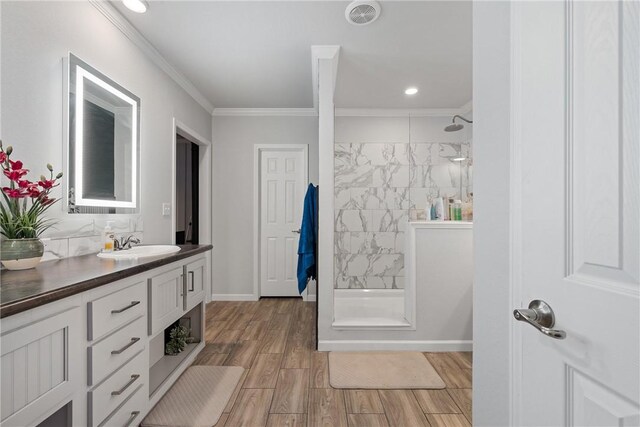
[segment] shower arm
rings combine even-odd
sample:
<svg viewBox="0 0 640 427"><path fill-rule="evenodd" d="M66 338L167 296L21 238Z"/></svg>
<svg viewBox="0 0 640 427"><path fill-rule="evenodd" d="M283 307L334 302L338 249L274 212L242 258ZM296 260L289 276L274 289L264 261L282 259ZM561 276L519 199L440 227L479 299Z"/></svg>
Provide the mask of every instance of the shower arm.
<svg viewBox="0 0 640 427"><path fill-rule="evenodd" d="M454 115L452 121L452 123L455 123L455 119L458 118L459 118L464 121L471 124L474 122L472 120L467 119L462 116L458 115Z"/></svg>

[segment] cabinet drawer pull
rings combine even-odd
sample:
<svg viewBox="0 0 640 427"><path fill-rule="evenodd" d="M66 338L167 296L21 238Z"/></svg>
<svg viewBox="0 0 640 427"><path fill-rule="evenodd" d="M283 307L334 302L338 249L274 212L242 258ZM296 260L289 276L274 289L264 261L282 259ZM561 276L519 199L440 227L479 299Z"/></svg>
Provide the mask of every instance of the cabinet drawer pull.
<svg viewBox="0 0 640 427"><path fill-rule="evenodd" d="M141 340L140 339L139 337L134 337L132 338L131 338L130 342L118 350L115 350L111 351L111 354L114 355L120 354L127 349L133 345L137 342Z"/></svg>
<svg viewBox="0 0 640 427"><path fill-rule="evenodd" d="M131 379L119 390L110 392L113 397L114 396L120 395L137 380L140 376L139 374L133 374L132 376L131 374Z"/></svg>
<svg viewBox="0 0 640 427"><path fill-rule="evenodd" d="M111 310L111 314L118 314L123 312L141 303L139 302L141 301L132 301L129 305L120 309L116 310Z"/></svg>
<svg viewBox="0 0 640 427"><path fill-rule="evenodd" d="M190 271L188 272L191 277L191 285L190 289L187 289L191 292L195 291L194 290L194 286L195 276L194 271Z"/></svg>
<svg viewBox="0 0 640 427"><path fill-rule="evenodd" d="M126 423L125 423L123 427L129 427L131 424L140 413L140 411L133 411L130 416Z"/></svg>

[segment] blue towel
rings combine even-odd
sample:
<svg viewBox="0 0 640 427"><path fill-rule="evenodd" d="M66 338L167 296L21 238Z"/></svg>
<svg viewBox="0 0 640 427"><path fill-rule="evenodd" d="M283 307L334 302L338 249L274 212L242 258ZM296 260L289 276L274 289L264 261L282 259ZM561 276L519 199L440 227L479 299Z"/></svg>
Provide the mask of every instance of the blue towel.
<svg viewBox="0 0 640 427"><path fill-rule="evenodd" d="M316 278L316 253L318 233L317 200L317 189L313 184L309 184L307 192L305 197L298 252L298 261L297 270L298 288L301 295L306 288L308 281L312 278Z"/></svg>

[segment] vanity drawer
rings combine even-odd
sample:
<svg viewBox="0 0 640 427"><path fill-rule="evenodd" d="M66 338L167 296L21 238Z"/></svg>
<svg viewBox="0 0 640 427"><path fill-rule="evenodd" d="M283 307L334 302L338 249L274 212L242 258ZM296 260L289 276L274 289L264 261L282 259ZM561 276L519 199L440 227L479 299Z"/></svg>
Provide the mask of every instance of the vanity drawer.
<svg viewBox="0 0 640 427"><path fill-rule="evenodd" d="M136 320L94 345L88 348L88 385L96 384L106 377L134 355L140 351L145 347L146 335L146 320L143 315Z"/></svg>
<svg viewBox="0 0 640 427"><path fill-rule="evenodd" d="M88 340L91 341L100 338L110 331L118 328L145 314L146 310L146 288L144 282L140 282L126 288L95 300L88 303Z"/></svg>
<svg viewBox="0 0 640 427"><path fill-rule="evenodd" d="M138 426L141 422L147 408L146 407L148 399L145 395L145 387L139 385L131 397L107 419L98 427L129 427Z"/></svg>
<svg viewBox="0 0 640 427"><path fill-rule="evenodd" d="M92 426L97 426L112 412L133 394L138 387L147 383L148 363L145 359L146 353L143 351L116 372L96 388L88 393L89 423Z"/></svg>

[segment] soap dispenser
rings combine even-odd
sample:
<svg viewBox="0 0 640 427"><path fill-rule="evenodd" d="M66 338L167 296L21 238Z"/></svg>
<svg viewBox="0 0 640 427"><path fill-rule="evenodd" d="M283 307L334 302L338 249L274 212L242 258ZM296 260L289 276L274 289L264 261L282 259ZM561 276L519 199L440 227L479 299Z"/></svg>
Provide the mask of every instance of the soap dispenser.
<svg viewBox="0 0 640 427"><path fill-rule="evenodd" d="M113 221L107 221L106 225L103 232L103 252L113 252L114 246L114 242L115 236L112 227Z"/></svg>

